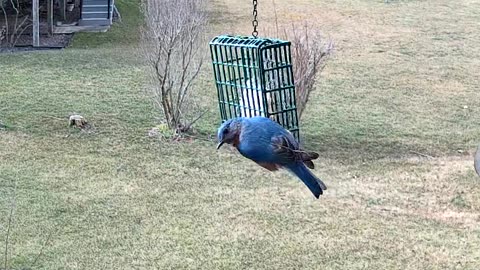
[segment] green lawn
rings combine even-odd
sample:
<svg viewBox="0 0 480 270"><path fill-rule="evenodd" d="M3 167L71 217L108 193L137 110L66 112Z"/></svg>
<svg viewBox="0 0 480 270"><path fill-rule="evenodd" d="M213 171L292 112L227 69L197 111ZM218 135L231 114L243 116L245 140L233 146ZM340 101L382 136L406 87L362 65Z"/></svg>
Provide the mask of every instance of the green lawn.
<svg viewBox="0 0 480 270"><path fill-rule="evenodd" d="M141 22L136 1L118 1L123 20L106 33L77 34L70 48L60 51L0 55L0 121L8 127L0 130L0 269L4 268L4 251L12 199L16 197L8 248L8 269L473 269L480 269L480 180L473 170L473 152L480 140L480 90L478 75L480 68L480 0L407 1L359 0L276 0L280 25L309 20L335 42L336 50L301 121L301 133L306 147L321 153L315 172L330 188L316 201L303 184L287 173L270 173L226 148L218 152L210 139L219 121L211 67L207 62L196 90L201 106L209 112L198 124L198 140L191 142L172 142L147 137L148 130L159 123L160 116L148 96L146 70L138 53L138 28ZM231 0L216 0L211 7L212 27L210 37L227 32L250 34L250 3ZM86 133L67 128L67 117L74 112L84 115L94 126L94 132ZM274 22L271 0L260 3L260 35ZM43 254L32 264L41 250Z"/></svg>

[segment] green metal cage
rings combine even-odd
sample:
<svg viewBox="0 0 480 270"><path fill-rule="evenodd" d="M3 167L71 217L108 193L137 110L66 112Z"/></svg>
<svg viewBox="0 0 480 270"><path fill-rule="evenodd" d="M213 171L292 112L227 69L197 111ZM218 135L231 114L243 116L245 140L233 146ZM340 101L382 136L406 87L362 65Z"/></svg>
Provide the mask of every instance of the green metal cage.
<svg viewBox="0 0 480 270"><path fill-rule="evenodd" d="M227 36L223 35L214 38L210 43L210 47L214 73L218 95L220 114L222 122L233 117L246 117L261 116L268 117L277 122L292 133L297 140L299 140L299 129L291 52L291 43L283 40L240 36Z"/></svg>

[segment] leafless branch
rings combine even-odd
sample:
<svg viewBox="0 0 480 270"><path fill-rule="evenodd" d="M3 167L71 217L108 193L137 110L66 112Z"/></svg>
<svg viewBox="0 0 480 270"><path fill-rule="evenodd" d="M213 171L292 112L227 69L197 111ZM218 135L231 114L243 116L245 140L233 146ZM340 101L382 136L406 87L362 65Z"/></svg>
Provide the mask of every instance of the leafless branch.
<svg viewBox="0 0 480 270"><path fill-rule="evenodd" d="M12 35L12 40L11 45L14 46L17 44L19 38L28 27L32 25L30 24L24 24L28 21L29 17L27 16L28 17L24 17L23 21L16 26Z"/></svg>
<svg viewBox="0 0 480 270"><path fill-rule="evenodd" d="M0 29L1 33L0 34L0 41L5 40L8 47L14 47L18 41L19 38L23 33L31 24L29 24L29 15L22 18L20 17L21 13L19 1L17 0L8 0L6 1L0 0L0 8L2 11L5 22L4 30ZM9 18L5 3L9 4L14 15L13 18Z"/></svg>
<svg viewBox="0 0 480 270"><path fill-rule="evenodd" d="M322 38L321 31L305 22L302 28L294 24L289 27L285 27L279 26L277 11L276 1L272 0L275 18L275 30L266 32L274 32L278 38L281 38L292 42L292 57L294 69L294 74L296 93L296 101L298 116L300 118L304 111L309 100L311 93L315 91L317 81L320 77L320 75L326 64L329 57L333 52L333 42ZM279 29L284 30L281 34Z"/></svg>
<svg viewBox="0 0 480 270"><path fill-rule="evenodd" d="M54 230L51 230L44 244L41 248L39 254L36 256L31 265L31 268L33 268L33 267L41 256L43 255L44 248L46 247L51 239L52 236L54 232Z"/></svg>
<svg viewBox="0 0 480 270"><path fill-rule="evenodd" d="M145 24L142 33L142 53L145 57L146 62L151 69L154 83L152 94L155 103L162 111L166 121L170 128L175 129L180 125L185 126L192 126L184 123L184 113L187 109L188 98L202 67L205 45L205 33L207 22L205 10L204 11L206 0L143 0L142 4L145 20Z"/></svg>
<svg viewBox="0 0 480 270"><path fill-rule="evenodd" d="M18 0L16 0L16 4L13 0L10 0L12 7L15 11L14 28L9 39L11 43L14 39L15 35L17 31L18 19L19 14L18 5L19 5ZM14 45L13 43L12 45Z"/></svg>
<svg viewBox="0 0 480 270"><path fill-rule="evenodd" d="M11 233L11 229L14 215L14 211L16 208L16 195L17 183L18 182L14 181L14 185L10 210L9 216L8 218L6 236L4 252L4 269L7 270L8 268L8 260L9 242L9 238Z"/></svg>
<svg viewBox="0 0 480 270"><path fill-rule="evenodd" d="M184 126L183 129L184 131L183 132L187 131L200 119L204 116L206 112L209 112L206 110L201 113L194 119L187 124L189 125Z"/></svg>
<svg viewBox="0 0 480 270"><path fill-rule="evenodd" d="M12 233L13 221L15 215L15 211L17 206L17 181L14 180L13 187L12 195L9 214L6 228L6 232L4 252L4 256L3 269L7 270L9 266L8 264L9 260L8 260L10 245L10 237ZM54 232L53 229L49 234L44 244L41 248L39 254L36 256L31 265L31 269L35 265L38 260L43 254L44 249L48 244Z"/></svg>
<svg viewBox="0 0 480 270"><path fill-rule="evenodd" d="M274 9L275 23L276 36L279 36L279 27L278 18L276 2L275 0L272 0L273 8Z"/></svg>
<svg viewBox="0 0 480 270"><path fill-rule="evenodd" d="M0 0L0 7L1 7L5 22L5 25L3 29L1 29L0 36L0 46L1 44L3 39L7 39L7 43L8 41L9 31L8 16L6 11L4 5L5 2L2 0Z"/></svg>
<svg viewBox="0 0 480 270"><path fill-rule="evenodd" d="M333 43L330 41L324 42L319 31L305 23L302 29L300 29L293 24L290 30L285 30L285 35L287 39L291 40L293 45L292 58L293 58L295 83L297 96L297 104L299 117L301 117L309 100L311 94L315 89L315 84L318 79L321 72L324 68L326 64L326 61L333 51Z"/></svg>
<svg viewBox="0 0 480 270"><path fill-rule="evenodd" d="M433 159L434 157L430 155L421 153L416 151L410 151L411 153L424 157L428 158Z"/></svg>

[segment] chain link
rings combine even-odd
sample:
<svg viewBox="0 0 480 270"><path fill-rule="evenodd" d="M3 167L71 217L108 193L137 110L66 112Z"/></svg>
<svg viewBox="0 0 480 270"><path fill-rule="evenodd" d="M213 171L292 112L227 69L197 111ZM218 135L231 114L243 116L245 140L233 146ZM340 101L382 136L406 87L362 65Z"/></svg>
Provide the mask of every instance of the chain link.
<svg viewBox="0 0 480 270"><path fill-rule="evenodd" d="M258 15L257 8L257 4L258 6L257 0L253 0L253 19L252 23L253 29L252 35L255 37L259 36L258 35L257 26L258 28L258 24L257 15Z"/></svg>

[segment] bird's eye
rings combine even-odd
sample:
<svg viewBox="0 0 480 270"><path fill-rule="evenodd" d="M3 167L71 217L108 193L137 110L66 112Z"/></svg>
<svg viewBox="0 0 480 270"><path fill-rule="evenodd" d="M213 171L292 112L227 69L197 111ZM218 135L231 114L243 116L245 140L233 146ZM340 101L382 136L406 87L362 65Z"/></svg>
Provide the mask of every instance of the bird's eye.
<svg viewBox="0 0 480 270"><path fill-rule="evenodd" d="M223 130L223 134L227 134L229 132L228 128Z"/></svg>

